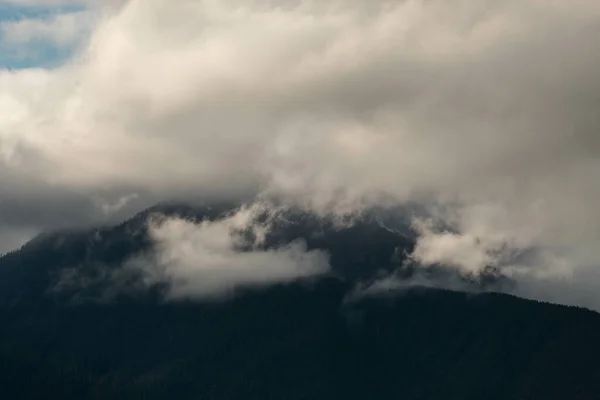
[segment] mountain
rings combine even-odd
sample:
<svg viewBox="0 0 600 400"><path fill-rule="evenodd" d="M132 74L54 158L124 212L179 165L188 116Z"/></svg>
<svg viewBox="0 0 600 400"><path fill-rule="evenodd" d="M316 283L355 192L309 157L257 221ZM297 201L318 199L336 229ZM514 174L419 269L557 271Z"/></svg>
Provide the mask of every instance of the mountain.
<svg viewBox="0 0 600 400"><path fill-rule="evenodd" d="M107 271L120 270L131 257L152 250L153 244L148 231L148 218L158 214L194 221L218 221L232 214L232 205L194 206L171 204L151 208L116 226L41 235L17 251L0 257L0 399L165 399L365 399L600 399L600 368L595 361L599 352L600 315L588 310L536 302L480 290L487 282L464 280L473 290L463 292L417 287L360 297L351 296L359 283L364 285L391 273L408 280L415 272L405 257L415 243L405 218L376 209L346 223L292 209L279 213L260 247L273 250L301 238L308 249L328 252L332 272L317 278L253 288L219 299L166 300L168 282L139 286L139 275L131 274L115 295L107 296L113 284ZM66 271L77 274L85 285L58 286ZM491 274L489 279L496 284L502 279Z"/></svg>

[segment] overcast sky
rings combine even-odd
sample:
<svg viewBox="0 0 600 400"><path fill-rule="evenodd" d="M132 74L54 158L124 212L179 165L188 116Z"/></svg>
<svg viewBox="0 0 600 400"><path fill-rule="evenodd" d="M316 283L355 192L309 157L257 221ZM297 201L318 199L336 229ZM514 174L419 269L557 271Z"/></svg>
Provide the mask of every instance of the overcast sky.
<svg viewBox="0 0 600 400"><path fill-rule="evenodd" d="M174 197L232 197L265 192L281 196L317 210L344 212L371 204L383 194L395 202L424 201L437 206L430 211L459 233L453 235L440 231L434 221L417 221L421 239L415 255L423 264L441 262L475 274L486 265L501 265L506 272L529 282L560 282L552 293L585 286L590 294L600 287L600 211L597 205L600 197L600 45L600 3L596 0L336 0L327 2L303 0L136 0L128 1L0 0L0 233L0 251L11 249L41 230L120 219L153 202ZM523 249L536 249L516 261L511 255Z"/></svg>

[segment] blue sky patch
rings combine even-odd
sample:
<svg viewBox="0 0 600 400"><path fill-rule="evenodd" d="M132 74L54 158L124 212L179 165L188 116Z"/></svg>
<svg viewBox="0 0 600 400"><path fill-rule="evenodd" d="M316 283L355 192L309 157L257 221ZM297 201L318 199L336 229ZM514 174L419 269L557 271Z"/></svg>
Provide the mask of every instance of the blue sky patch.
<svg viewBox="0 0 600 400"><path fill-rule="evenodd" d="M43 38L39 38L23 43L12 43L6 40L3 27L18 21L27 20L38 20L49 21L59 15L84 11L85 7L76 5L64 6L22 6L6 4L0 4L0 69L18 69L39 67L46 68L51 68L59 66L69 59L76 47L74 46L59 45Z"/></svg>
<svg viewBox="0 0 600 400"><path fill-rule="evenodd" d="M10 4L4 4L0 3L0 21L17 20L28 18L44 18L46 19L59 14L81 11L85 10L85 7L78 5L48 6L21 6Z"/></svg>

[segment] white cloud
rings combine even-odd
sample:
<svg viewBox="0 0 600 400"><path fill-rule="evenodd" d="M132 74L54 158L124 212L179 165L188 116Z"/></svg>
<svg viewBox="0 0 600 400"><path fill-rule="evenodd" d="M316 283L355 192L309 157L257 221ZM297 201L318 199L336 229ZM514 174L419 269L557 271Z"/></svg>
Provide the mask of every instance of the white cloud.
<svg viewBox="0 0 600 400"><path fill-rule="evenodd" d="M132 261L129 266L143 272L145 280L148 284L164 282L170 285L169 298L208 298L234 294L237 289L247 287L260 287L278 283L285 283L326 273L329 268L327 255L319 251L307 251L304 242L294 242L278 249L264 249L260 247L262 238L269 225L257 223L256 216L261 207L256 205L248 208L243 208L226 218L216 221L205 221L197 223L177 218L170 218L151 222L150 229L151 236L155 243L155 248L152 254ZM254 235L254 240L247 241L242 234L251 231Z"/></svg>
<svg viewBox="0 0 600 400"><path fill-rule="evenodd" d="M426 266L437 265L443 265L458 268L462 273L476 275L482 273L486 266L493 266L494 260L489 253L492 249L481 243L479 239L468 234L459 234L446 231L438 233L434 233L430 227L422 223L416 224L419 235L415 249L412 254L412 258L419 263Z"/></svg>
<svg viewBox="0 0 600 400"><path fill-rule="evenodd" d="M319 209L349 210L379 199L382 191L397 202L418 201L443 205L440 218L455 231L454 236L427 230L416 255L426 262L445 260L461 269L476 271L486 262L499 263L511 274L556 275L597 268L600 216L596 204L600 194L600 145L597 114L600 96L599 49L592 40L600 34L600 6L596 0L557 1L389 1L365 0L318 2L296 0L210 1L133 0L105 14L95 28L86 49L61 69L0 72L0 163L13 182L63 189L94 198L97 191L116 190L123 196L142 191L158 198L192 195L234 196L264 190ZM536 249L537 255L515 264L508 261L513 250Z"/></svg>

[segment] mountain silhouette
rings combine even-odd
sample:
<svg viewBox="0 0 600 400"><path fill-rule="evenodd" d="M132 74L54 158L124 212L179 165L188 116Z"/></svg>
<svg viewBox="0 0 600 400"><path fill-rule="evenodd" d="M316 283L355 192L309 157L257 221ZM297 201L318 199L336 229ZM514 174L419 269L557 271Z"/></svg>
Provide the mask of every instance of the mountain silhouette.
<svg viewBox="0 0 600 400"><path fill-rule="evenodd" d="M599 352L600 315L588 310L532 301L487 291L488 285L511 284L493 273L477 281L463 276L464 293L409 285L405 289L354 297L357 289L390 275L409 281L418 270L406 256L415 247L408 216L387 210L371 210L347 222L292 209L281 212L259 247L273 250L302 239L307 249L327 252L331 269L327 274L310 279L245 289L220 299L166 299L169 281L142 285L136 272L122 275L116 292L112 272L121 270L133 256L151 251L154 245L148 230L148 219L158 215L181 218L191 221L219 221L234 212L234 204L204 205L161 204L115 226L42 234L18 250L0 257L0 398L5 399L361 399L600 399L600 368L595 361ZM78 276L75 285L60 285L69 274ZM434 267L426 273L443 278L446 271Z"/></svg>

